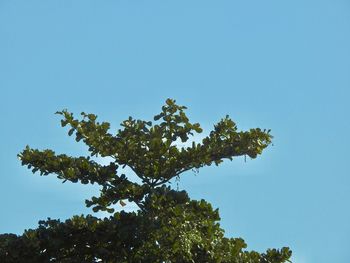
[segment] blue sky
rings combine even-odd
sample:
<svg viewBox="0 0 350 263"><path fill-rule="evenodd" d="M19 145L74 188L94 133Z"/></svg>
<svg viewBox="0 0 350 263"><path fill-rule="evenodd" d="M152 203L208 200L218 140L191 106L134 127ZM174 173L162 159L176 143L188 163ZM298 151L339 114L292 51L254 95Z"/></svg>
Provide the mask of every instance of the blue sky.
<svg viewBox="0 0 350 263"><path fill-rule="evenodd" d="M271 128L275 144L256 160L236 159L221 166L202 169L197 177L190 172L184 175L178 187L188 190L193 199L205 198L221 210L222 224L228 236L244 238L251 249L261 251L270 247L291 246L295 263L347 263L350 244L350 192L349 163L350 105L350 2L345 0L315 0L185 1L81 1L20 1L0 0L0 105L1 119L0 140L0 198L1 202L0 233L8 232L21 233L27 228L34 228L39 220L49 217L65 219L75 214L90 213L82 201L98 190L91 187L67 183L63 184L54 177L39 177L20 165L16 156L27 144L38 149L52 148L57 152L78 155L86 154L86 148L67 136L53 112L66 108L78 114L82 111L96 113L100 119L110 121L114 129L130 115L136 118L151 119L160 109L166 98L175 98L179 104L188 106L191 119L201 123L207 132L222 117L229 114L242 130L254 127Z"/></svg>

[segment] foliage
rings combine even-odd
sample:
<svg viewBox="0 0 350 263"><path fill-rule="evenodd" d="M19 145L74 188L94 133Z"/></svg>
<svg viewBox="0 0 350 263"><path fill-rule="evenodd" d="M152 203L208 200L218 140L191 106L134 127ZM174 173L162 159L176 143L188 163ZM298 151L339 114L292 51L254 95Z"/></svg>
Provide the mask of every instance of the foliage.
<svg viewBox="0 0 350 263"><path fill-rule="evenodd" d="M219 165L225 159L246 155L255 158L271 143L272 137L268 131L257 128L246 131L238 131L235 123L227 116L216 124L210 134L199 143L194 142L189 147L178 147L179 142L188 142L195 133L201 133L202 129L198 123L191 123L185 113L186 107L177 105L175 100L167 99L160 114L156 115L153 122L134 119L130 117L121 123L121 128L114 135L109 132L110 124L106 122L98 122L96 115L82 113L81 120L74 118L73 114L65 110L56 113L62 116L61 125L69 127L68 134L75 137L76 141L82 141L89 147L90 157L72 157L49 150L39 150L26 147L19 155L22 164L43 176L54 174L63 181L97 184L101 186L100 195L85 202L94 211L108 211L112 216L102 219L89 215L75 216L63 222L51 219L40 221L37 229L25 231L23 235L6 234L0 235L0 262L126 262L130 263L145 262L189 263L194 262L223 263L280 263L288 261L291 255L290 248L270 249L263 253L252 251L246 251L246 245L242 238L226 238L219 224L220 219L218 210L213 210L210 204L203 200L198 201L190 199L185 191L171 189L169 182L186 171L214 164ZM140 208L135 212L115 212L114 208L117 203L123 204L127 200L135 203ZM129 166L140 179L141 183L132 182L125 174L119 174L120 168ZM113 162L104 166L93 160L92 156L113 157Z"/></svg>

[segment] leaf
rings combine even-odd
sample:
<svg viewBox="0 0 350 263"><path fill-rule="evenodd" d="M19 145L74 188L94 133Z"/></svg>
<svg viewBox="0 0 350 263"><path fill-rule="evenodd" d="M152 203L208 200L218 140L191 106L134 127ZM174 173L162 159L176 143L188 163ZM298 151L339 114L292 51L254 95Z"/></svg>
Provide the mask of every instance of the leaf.
<svg viewBox="0 0 350 263"><path fill-rule="evenodd" d="M75 129L73 128L71 128L68 133L68 134L70 137L73 133Z"/></svg>

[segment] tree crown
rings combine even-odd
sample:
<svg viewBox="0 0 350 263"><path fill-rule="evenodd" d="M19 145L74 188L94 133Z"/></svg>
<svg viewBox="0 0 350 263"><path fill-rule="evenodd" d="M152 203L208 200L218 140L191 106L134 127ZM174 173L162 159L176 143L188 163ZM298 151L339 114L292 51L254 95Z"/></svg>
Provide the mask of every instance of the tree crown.
<svg viewBox="0 0 350 263"><path fill-rule="evenodd" d="M130 117L121 123L121 128L114 134L110 133L110 124L106 122L98 122L96 115L83 113L81 118L77 119L67 109L56 113L62 117L61 124L69 127L68 134L75 137L76 141L82 141L88 146L89 156L74 157L56 153L51 150L39 150L26 147L19 155L23 165L42 175L56 174L59 179L66 181L96 184L101 186L100 196L86 200L86 205L96 212L100 210L114 213L108 218L97 218L90 215L74 216L64 222L53 220L39 221L39 228L26 230L22 236L7 234L0 235L0 261L5 263L32 262L84 262L139 263L143 262L168 263L192 263L197 262L220 263L281 263L287 261L291 255L289 248L269 249L264 253L245 251L246 245L242 238L224 238L224 230L220 228L218 209L214 210L210 204L204 200L191 200L186 192L172 189L169 182L174 178L189 170L222 163L224 159L245 155L255 158L271 143L271 132L257 128L239 132L235 123L227 116L214 125L214 129L199 143L194 142L186 147L180 147L179 142L187 142L197 133L202 133L199 123L191 123L185 113L186 107L177 105L175 100L167 99L160 113L154 117L152 121L136 120ZM119 202L123 205L123 200L134 202L141 208L133 212L114 212L113 205ZM119 171L119 167L129 166L140 179L138 184ZM112 161L107 165L101 165L91 157L98 156L111 157Z"/></svg>
<svg viewBox="0 0 350 263"><path fill-rule="evenodd" d="M256 158L271 142L272 137L269 130L262 130L258 128L247 131L238 131L235 123L227 116L214 125L214 129L199 143L192 142L192 146L184 147L179 147L178 142L187 142L196 133L201 133L202 129L199 123L191 123L185 112L186 107L177 105L175 100L168 98L160 113L154 116L153 121L138 120L131 117L121 123L121 128L114 134L109 133L110 123L97 121L97 115L81 112L82 119L76 119L71 112L64 110L56 113L62 116L61 125L69 127L68 136L75 136L76 141L83 141L88 147L91 156L85 157L73 157L63 154L57 155L51 150L41 151L28 147L18 155L23 165L27 165L34 172L39 171L41 175L56 174L59 179L66 181L86 183L96 183L102 186L101 195L85 201L88 207L92 206L95 212L100 210L113 212L111 205L126 199L137 204L142 209L144 205L144 198L156 188L165 184L175 177L179 176L186 171L214 164L218 165L225 159L232 159L233 157L247 155L252 158ZM125 174L117 174L119 166L131 168L141 180L141 184L130 181ZM89 157L98 155L113 158L113 162L104 166L99 164Z"/></svg>

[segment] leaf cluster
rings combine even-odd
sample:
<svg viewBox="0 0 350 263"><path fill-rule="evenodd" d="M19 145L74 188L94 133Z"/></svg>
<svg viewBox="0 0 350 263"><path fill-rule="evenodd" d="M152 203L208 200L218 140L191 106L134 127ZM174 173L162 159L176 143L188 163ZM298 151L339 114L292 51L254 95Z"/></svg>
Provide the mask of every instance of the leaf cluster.
<svg viewBox="0 0 350 263"><path fill-rule="evenodd" d="M160 113L154 116L152 121L129 118L121 123L121 128L114 134L110 132L110 124L106 122L99 122L94 114L81 113L81 118L75 118L73 114L65 110L56 113L62 117L61 122L62 127L68 127L68 136L74 136L77 142L82 141L88 146L89 156L74 157L63 154L57 154L50 149L40 150L27 147L18 155L23 165L43 176L54 174L61 180L86 184L99 184L101 194L85 201L87 206L92 208L94 212L106 211L112 214L109 218L100 219L92 216L76 216L63 222L55 220L40 221L37 229L25 231L21 236L10 234L0 235L0 262L9 262L169 262L248 263L287 262L292 252L287 248L267 250L266 254L246 250L246 245L242 238L226 238L219 224L220 219L218 210L213 210L210 204L203 200L197 201L190 199L185 191L177 191L170 188L170 181L181 176L186 171L212 165L219 165L223 160L246 155L255 159L271 142L272 137L269 130L253 129L246 131L238 131L235 123L227 116L214 125L213 130L200 142L193 142L186 147L179 147L179 142L188 143L198 133L202 132L201 124L190 122L185 112L186 107L177 105L175 100L167 99ZM114 208L117 203L123 204L125 200L136 203L140 209L134 213L115 212ZM135 182L119 171L127 166L140 178L140 183ZM97 156L110 157L114 160L107 165L101 165L92 158Z"/></svg>

